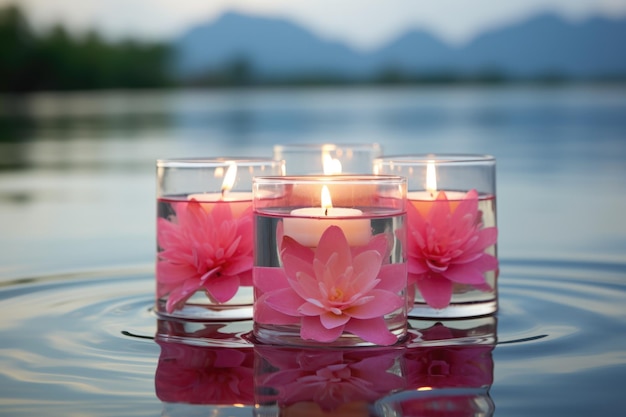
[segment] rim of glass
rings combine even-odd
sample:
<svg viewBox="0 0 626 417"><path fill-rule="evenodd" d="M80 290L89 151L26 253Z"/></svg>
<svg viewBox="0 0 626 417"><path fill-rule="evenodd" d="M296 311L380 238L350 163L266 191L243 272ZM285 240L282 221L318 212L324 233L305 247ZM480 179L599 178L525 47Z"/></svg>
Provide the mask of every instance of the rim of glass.
<svg viewBox="0 0 626 417"><path fill-rule="evenodd" d="M392 163L397 165L414 164L426 164L433 161L439 164L452 164L467 163L490 162L495 162L495 157L488 154L463 154L441 153L432 153L428 154L419 154L397 155L385 155L374 159L374 163Z"/></svg>
<svg viewBox="0 0 626 417"><path fill-rule="evenodd" d="M370 150L376 150L380 151L381 147L379 143L373 142L371 143L295 143L277 144L273 145L274 151L309 150L315 150L330 151L339 149L343 149Z"/></svg>
<svg viewBox="0 0 626 417"><path fill-rule="evenodd" d="M271 158L230 157L209 157L203 158L191 157L189 158L156 159L156 163L157 167L187 168L208 167L228 166L234 163L243 166L264 166L279 165L284 163L284 161Z"/></svg>
<svg viewBox="0 0 626 417"><path fill-rule="evenodd" d="M286 184L290 183L311 184L337 183L348 184L363 184L376 183L383 184L385 183L390 184L407 183L406 177L397 175L391 175L379 174L375 175L365 174L361 175L355 174L340 174L338 175L298 175L276 176L257 176L253 178L253 184Z"/></svg>

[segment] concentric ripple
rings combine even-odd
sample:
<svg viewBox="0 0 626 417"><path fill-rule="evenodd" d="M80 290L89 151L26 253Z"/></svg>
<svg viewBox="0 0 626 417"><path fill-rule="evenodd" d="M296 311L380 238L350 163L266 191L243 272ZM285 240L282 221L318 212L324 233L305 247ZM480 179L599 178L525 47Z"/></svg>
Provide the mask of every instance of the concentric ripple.
<svg viewBox="0 0 626 417"><path fill-rule="evenodd" d="M184 340L188 333L199 335L205 344L219 346L252 347L245 335L251 328L251 322L238 322L212 329L186 325L162 328L152 311L154 279L150 269L99 271L37 278L6 283L0 287L0 392L0 415L67 415L67 409L78 415L158 416L169 406L161 403L155 394L154 378L161 348L154 340L157 333L170 341ZM530 261L503 261L500 279L500 309L494 320L493 342L498 341L493 353L495 378L491 390L497 409L505 415L516 415L521 399L533 396L532 406L524 403L524 413L531 411L536 415L567 415L554 410L584 410L590 402L601 406L588 410L593 414L612 409L621 396L613 396L623 384L626 373L626 265L599 263L545 262ZM593 399L571 396L571 390L584 389L590 385L606 387L593 393ZM557 388L550 399L541 396L538 380ZM412 319L411 324L419 329L425 323ZM244 407L239 415L251 415L250 407ZM560 397L567 398L564 409Z"/></svg>

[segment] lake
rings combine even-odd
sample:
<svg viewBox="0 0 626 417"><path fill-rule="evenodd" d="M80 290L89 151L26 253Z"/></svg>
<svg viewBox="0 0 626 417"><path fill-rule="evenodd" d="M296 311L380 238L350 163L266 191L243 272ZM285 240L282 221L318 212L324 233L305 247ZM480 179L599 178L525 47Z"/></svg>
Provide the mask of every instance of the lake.
<svg viewBox="0 0 626 417"><path fill-rule="evenodd" d="M375 377L377 391L360 403L365 415L414 415L425 407L451 406L464 415L532 416L617 415L624 410L626 323L626 220L626 86L578 86L544 88L517 86L498 87L358 88L55 93L0 99L0 311L0 415L15 416L80 414L98 416L276 415L277 409L256 410L258 397L292 387L303 394L318 395L284 377L285 387L268 390L261 381L276 371L311 373L319 372L319 362L332 367L369 366L355 387ZM222 156L270 156L274 143L379 143L386 155L434 152L492 154L497 158L497 203L500 307L497 314L464 320L433 321L410 319L410 341L388 351L340 351L319 349L314 352L283 352L282 347L252 344L248 338L251 320L220 324L158 320L153 313L156 203L156 158ZM344 390L321 382L315 388L349 396L353 391L348 378ZM232 381L237 377L238 397L213 397ZM422 391L425 384L439 389ZM303 362L289 362L302 354Z"/></svg>
<svg viewBox="0 0 626 417"><path fill-rule="evenodd" d="M330 143L379 142L385 154L442 152L487 153L497 157L497 188L500 256L504 258L563 259L626 261L626 166L626 86L527 87L297 89L118 92L39 94L15 99L3 98L0 119L0 277L6 279L64 271L151 263L155 246L155 158L202 156L270 156L273 143L324 142Z"/></svg>

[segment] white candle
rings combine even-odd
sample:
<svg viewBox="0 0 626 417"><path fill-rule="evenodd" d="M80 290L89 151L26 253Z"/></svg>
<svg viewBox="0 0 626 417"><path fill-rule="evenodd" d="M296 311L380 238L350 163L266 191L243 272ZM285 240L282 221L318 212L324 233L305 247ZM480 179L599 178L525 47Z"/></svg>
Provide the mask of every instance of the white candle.
<svg viewBox="0 0 626 417"><path fill-rule="evenodd" d="M234 162L229 164L225 174L220 170L218 175L225 175L222 183L221 192L203 193L195 193L187 196L188 200L195 200L201 203L205 211L210 213L216 205L225 203L229 205L233 217L238 218L252 205L253 196L252 192L232 192L231 190L236 180L237 170L237 166ZM216 169L216 174L219 172Z"/></svg>
<svg viewBox="0 0 626 417"><path fill-rule="evenodd" d="M430 160L427 162L426 173L426 191L413 191L407 193L407 200L423 215L427 215L427 214L433 206L431 202L435 201L441 191L437 189L437 178L435 165L435 161ZM463 200L466 194L462 192L454 191L443 191L450 205L451 210L454 211L461 200Z"/></svg>
<svg viewBox="0 0 626 417"><path fill-rule="evenodd" d="M331 226L337 226L342 230L350 246L359 246L366 245L371 237L371 224L369 219L362 217L362 211L354 208L333 208L328 189L325 185L322 189L322 207L311 207L292 210L290 216L283 219L283 232L285 236L290 236L303 246L310 247L317 247L323 233Z"/></svg>

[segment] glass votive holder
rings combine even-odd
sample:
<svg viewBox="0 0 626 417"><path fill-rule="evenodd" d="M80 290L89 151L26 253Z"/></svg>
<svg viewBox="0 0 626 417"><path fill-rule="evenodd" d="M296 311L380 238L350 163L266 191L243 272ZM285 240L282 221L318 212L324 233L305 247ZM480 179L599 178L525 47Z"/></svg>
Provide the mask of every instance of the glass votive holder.
<svg viewBox="0 0 626 417"><path fill-rule="evenodd" d="M373 160L381 155L381 148L379 144L375 143L345 144L312 144L282 144L274 145L273 152L275 160L285 160L286 175L314 175L361 174L372 174Z"/></svg>
<svg viewBox="0 0 626 417"><path fill-rule="evenodd" d="M360 175L259 177L254 179L255 258L253 275L255 294L253 335L258 342L283 345L342 346L392 345L405 337L407 330L406 263L404 246L405 234L405 207L406 179L402 177L365 175Z"/></svg>
<svg viewBox="0 0 626 417"><path fill-rule="evenodd" d="M498 272L495 182L495 159L488 155L425 155L386 156L374 161L374 171L379 174L398 175L407 177L407 243L409 293L414 293L414 306L408 314L412 317L435 317L444 318L467 317L490 314L496 311L498 306L497 289Z"/></svg>
<svg viewBox="0 0 626 417"><path fill-rule="evenodd" d="M157 160L157 249L156 272L156 312L159 316L203 320L231 320L251 318L253 301L252 278L253 255L252 178L257 175L280 175L284 169L283 162L269 159L218 158L212 159L198 159Z"/></svg>

